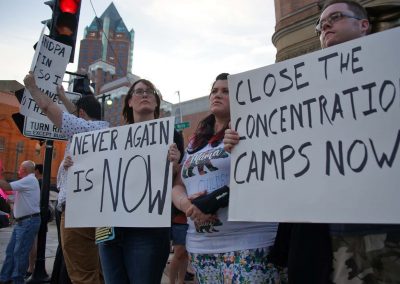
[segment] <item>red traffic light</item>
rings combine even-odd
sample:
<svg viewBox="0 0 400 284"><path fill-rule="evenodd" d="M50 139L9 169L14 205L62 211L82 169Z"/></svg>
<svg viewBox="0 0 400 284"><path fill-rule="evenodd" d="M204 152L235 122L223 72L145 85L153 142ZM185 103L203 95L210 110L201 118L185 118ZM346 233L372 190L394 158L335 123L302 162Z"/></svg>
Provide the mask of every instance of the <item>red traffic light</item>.
<svg viewBox="0 0 400 284"><path fill-rule="evenodd" d="M79 10L81 0L59 0L59 7L61 11L61 12L73 14L76 14Z"/></svg>

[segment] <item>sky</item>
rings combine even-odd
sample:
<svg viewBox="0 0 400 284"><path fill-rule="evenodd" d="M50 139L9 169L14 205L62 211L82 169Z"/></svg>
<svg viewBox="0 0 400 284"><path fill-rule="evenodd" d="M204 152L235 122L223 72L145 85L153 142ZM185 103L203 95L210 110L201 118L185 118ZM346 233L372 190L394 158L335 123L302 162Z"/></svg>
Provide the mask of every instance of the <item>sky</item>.
<svg viewBox="0 0 400 284"><path fill-rule="evenodd" d="M179 103L178 90L181 102L208 95L213 81L218 74L224 72L234 74L273 64L275 60L276 50L271 40L275 27L274 0L114 0L113 2L128 29L135 30L135 40L132 73L153 82L163 95L163 99L173 103ZM40 21L51 18L51 9L41 0L14 0L10 1L0 1L0 10L3 14L0 18L0 80L16 80L22 84L24 76L29 70L34 53L33 46L37 41L43 26ZM100 16L110 4L111 0L82 0L75 56L75 62L67 65L67 71L75 72L77 68L80 41L83 37L84 28L90 24L96 15Z"/></svg>

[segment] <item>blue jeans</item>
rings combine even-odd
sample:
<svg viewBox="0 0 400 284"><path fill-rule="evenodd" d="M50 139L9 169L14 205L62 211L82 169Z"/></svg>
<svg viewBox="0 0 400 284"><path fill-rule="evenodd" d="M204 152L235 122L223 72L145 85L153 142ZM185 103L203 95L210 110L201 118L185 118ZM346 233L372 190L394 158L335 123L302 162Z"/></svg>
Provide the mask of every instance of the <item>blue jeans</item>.
<svg viewBox="0 0 400 284"><path fill-rule="evenodd" d="M99 249L104 278L106 284L122 284L126 283L159 284L161 281L163 271L168 259L170 246L169 242L170 228L115 228L116 235L114 240L104 242L99 244Z"/></svg>
<svg viewBox="0 0 400 284"><path fill-rule="evenodd" d="M39 230L41 220L41 216L36 216L19 221L14 227L11 238L8 244L6 251L6 257L1 270L0 277L0 281L7 282L5 281L13 280L15 284L24 283L24 277L28 267L29 263L29 253L33 244L33 242Z"/></svg>

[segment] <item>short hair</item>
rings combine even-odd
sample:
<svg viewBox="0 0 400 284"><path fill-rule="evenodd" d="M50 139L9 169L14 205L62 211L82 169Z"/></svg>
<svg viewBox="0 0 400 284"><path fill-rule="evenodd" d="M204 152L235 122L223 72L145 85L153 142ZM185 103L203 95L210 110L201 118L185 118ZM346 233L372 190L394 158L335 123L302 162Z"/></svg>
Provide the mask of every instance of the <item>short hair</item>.
<svg viewBox="0 0 400 284"><path fill-rule="evenodd" d="M77 113L81 109L85 111L88 116L92 119L97 120L101 120L101 105L99 101L92 95L84 95L76 101L75 105L77 109Z"/></svg>
<svg viewBox="0 0 400 284"><path fill-rule="evenodd" d="M36 166L34 162L30 160L26 160L21 163L21 167L23 167L26 171L28 173L34 173L35 167Z"/></svg>
<svg viewBox="0 0 400 284"><path fill-rule="evenodd" d="M153 90L154 90L154 94L156 99L156 107L154 111L154 116L156 119L159 118L160 114L160 109L161 101L156 88L155 87L153 83L148 80L144 79L140 79L133 83L133 84L128 91L128 92L124 100L123 115L125 120L127 124L131 124L135 122L134 120L133 111L131 107L129 105L129 101L132 97L135 86L139 83L143 83L144 84L149 88Z"/></svg>
<svg viewBox="0 0 400 284"><path fill-rule="evenodd" d="M364 7L358 2L353 0L329 0L325 2L321 10L321 13L328 7L334 4L344 3L345 4L348 6L349 10L353 12L355 16L356 16L362 19L368 19L368 13Z"/></svg>
<svg viewBox="0 0 400 284"><path fill-rule="evenodd" d="M35 172L37 170L39 173L40 174L42 175L43 173L43 164L36 164L35 168Z"/></svg>

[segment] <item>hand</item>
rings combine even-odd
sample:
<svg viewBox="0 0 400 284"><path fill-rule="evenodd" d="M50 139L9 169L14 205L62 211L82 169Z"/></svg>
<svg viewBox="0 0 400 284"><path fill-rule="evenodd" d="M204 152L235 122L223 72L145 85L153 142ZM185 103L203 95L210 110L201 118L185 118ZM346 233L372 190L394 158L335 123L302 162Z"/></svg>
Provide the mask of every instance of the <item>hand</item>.
<svg viewBox="0 0 400 284"><path fill-rule="evenodd" d="M199 209L195 206L196 205L191 204L186 211L186 216L192 220L193 222L200 223L206 222L211 220L215 217L214 216L213 214L205 214Z"/></svg>
<svg viewBox="0 0 400 284"><path fill-rule="evenodd" d="M31 71L25 76L24 81L25 86L28 90L32 90L30 89L37 87L34 76L32 71Z"/></svg>
<svg viewBox="0 0 400 284"><path fill-rule="evenodd" d="M72 166L73 166L73 161L71 156L67 156L64 158L63 165L66 170Z"/></svg>
<svg viewBox="0 0 400 284"><path fill-rule="evenodd" d="M215 190L208 194L201 196L201 195L192 200L191 199L192 204L196 206L199 209L205 214L215 214L220 208L224 208L228 206L229 202L229 193L230 191L229 187L225 185Z"/></svg>
<svg viewBox="0 0 400 284"><path fill-rule="evenodd" d="M60 96L65 96L65 91L63 86L61 85L57 85L57 94Z"/></svg>
<svg viewBox="0 0 400 284"><path fill-rule="evenodd" d="M238 133L235 130L231 129L226 129L225 132L224 138L223 140L225 152L226 151L230 153L235 146L236 145L239 143L240 137Z"/></svg>
<svg viewBox="0 0 400 284"><path fill-rule="evenodd" d="M170 162L177 163L179 162L181 155L180 151L178 149L176 144L174 143L169 146L168 154L168 158Z"/></svg>

